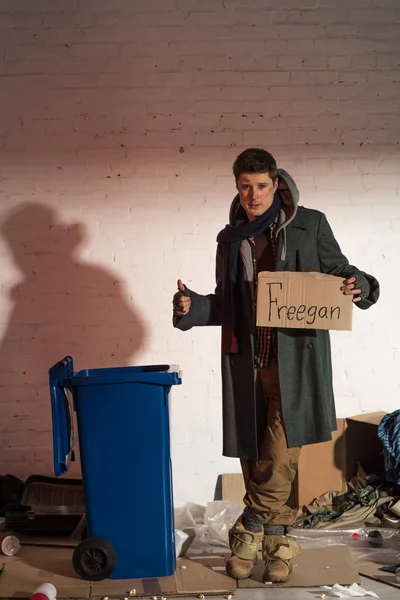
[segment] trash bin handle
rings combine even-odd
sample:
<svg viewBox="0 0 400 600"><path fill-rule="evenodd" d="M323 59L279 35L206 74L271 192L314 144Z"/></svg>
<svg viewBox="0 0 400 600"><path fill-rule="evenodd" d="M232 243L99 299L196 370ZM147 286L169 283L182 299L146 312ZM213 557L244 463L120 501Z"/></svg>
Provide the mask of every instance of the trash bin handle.
<svg viewBox="0 0 400 600"><path fill-rule="evenodd" d="M73 429L72 424L71 409L65 389L65 381L73 375L73 361L72 357L68 356L61 361L55 364L49 371L49 382L52 413L54 469L56 477L67 473L71 459L71 455L73 451Z"/></svg>

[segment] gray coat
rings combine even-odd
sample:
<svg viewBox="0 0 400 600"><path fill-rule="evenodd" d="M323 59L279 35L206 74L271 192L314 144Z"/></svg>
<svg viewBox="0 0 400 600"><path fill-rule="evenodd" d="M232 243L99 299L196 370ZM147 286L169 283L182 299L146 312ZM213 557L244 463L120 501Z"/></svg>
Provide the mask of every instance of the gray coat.
<svg viewBox="0 0 400 600"><path fill-rule="evenodd" d="M330 440L332 431L336 429L336 419L332 381L331 353L329 332L325 330L278 328L278 358L283 414L289 448ZM265 430L265 403L257 400L254 377L254 340L255 324L253 289L252 281L254 276L249 241L241 243L241 258L239 272L239 279L243 305L238 354L222 355L223 445L224 456L246 459L258 459L260 446ZM375 303L379 296L379 285L375 278L351 265L341 251L324 214L318 211L297 206L298 190L292 178L284 170L278 170L279 187L284 203L277 229L277 271L323 272L345 278L355 276L357 280L356 286L362 289L362 300L356 304L360 309L367 309ZM221 314L224 266L227 254L223 245L217 247L215 294L204 296L189 290L191 298L191 307L188 314L180 318L174 317L174 326L184 331L196 326L221 325ZM238 204L238 196L232 203L230 218L231 223Z"/></svg>

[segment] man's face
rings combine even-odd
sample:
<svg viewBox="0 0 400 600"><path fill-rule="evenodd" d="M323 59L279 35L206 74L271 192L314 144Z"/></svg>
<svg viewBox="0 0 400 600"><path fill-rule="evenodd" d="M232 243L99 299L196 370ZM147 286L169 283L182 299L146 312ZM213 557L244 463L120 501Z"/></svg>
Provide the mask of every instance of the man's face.
<svg viewBox="0 0 400 600"><path fill-rule="evenodd" d="M268 173L242 173L237 182L237 188L240 199L240 203L247 215L249 221L254 221L255 218L265 213L271 206L273 202L274 194L278 185L278 179L273 182Z"/></svg>

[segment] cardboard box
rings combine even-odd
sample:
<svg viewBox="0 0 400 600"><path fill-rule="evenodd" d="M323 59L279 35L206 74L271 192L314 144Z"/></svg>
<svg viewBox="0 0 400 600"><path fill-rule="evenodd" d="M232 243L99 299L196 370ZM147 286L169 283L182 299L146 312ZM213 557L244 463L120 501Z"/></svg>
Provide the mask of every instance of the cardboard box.
<svg viewBox="0 0 400 600"><path fill-rule="evenodd" d="M297 475L293 485L289 504L293 509L309 503L319 496L330 490L346 492L346 483L356 475L358 461L367 473L384 474L384 462L382 454L382 445L377 433L378 425L386 412L374 412L337 420L337 431L333 432L331 441L302 447ZM245 491L242 473L221 475L222 499L238 502L242 502Z"/></svg>
<svg viewBox="0 0 400 600"><path fill-rule="evenodd" d="M382 454L383 448L382 443L378 436L377 431L380 422L387 412L375 412L373 413L363 413L346 419L345 444L345 456L346 460L344 470L348 480L356 474L355 465L359 462L367 473L373 473L379 476L385 476L384 458Z"/></svg>
<svg viewBox="0 0 400 600"><path fill-rule="evenodd" d="M291 507L296 508L312 502L312 500L330 490L345 492L347 478L344 469L346 453L345 437L346 425L346 419L337 419L337 431L332 432L332 441L325 442L302 447L297 475L293 485Z"/></svg>
<svg viewBox="0 0 400 600"><path fill-rule="evenodd" d="M301 273L297 272L265 272L259 272L258 278L257 299L257 326L335 330L351 330L353 304L351 295L344 295L340 288L343 284L343 278L316 272Z"/></svg>

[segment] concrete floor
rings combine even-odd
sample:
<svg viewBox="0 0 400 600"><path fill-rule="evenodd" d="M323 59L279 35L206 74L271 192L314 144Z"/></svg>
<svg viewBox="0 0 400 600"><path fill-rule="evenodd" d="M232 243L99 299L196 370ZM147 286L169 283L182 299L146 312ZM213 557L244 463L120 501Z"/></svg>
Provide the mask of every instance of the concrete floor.
<svg viewBox="0 0 400 600"><path fill-rule="evenodd" d="M335 596L330 595L328 591L318 588L285 588L279 589L275 588L267 589L256 589L243 589L239 590L232 596L232 600L308 600L319 599L324 592L325 596L325 600L329 600L331 598L335 598ZM362 586L365 590L375 592L381 600L400 600L400 589L389 585L380 583L362 576ZM213 597L207 596L205 600L221 600L222 596L217 596ZM370 596L365 596L365 598L373 598ZM193 600L193 598L189 598L186 600Z"/></svg>

